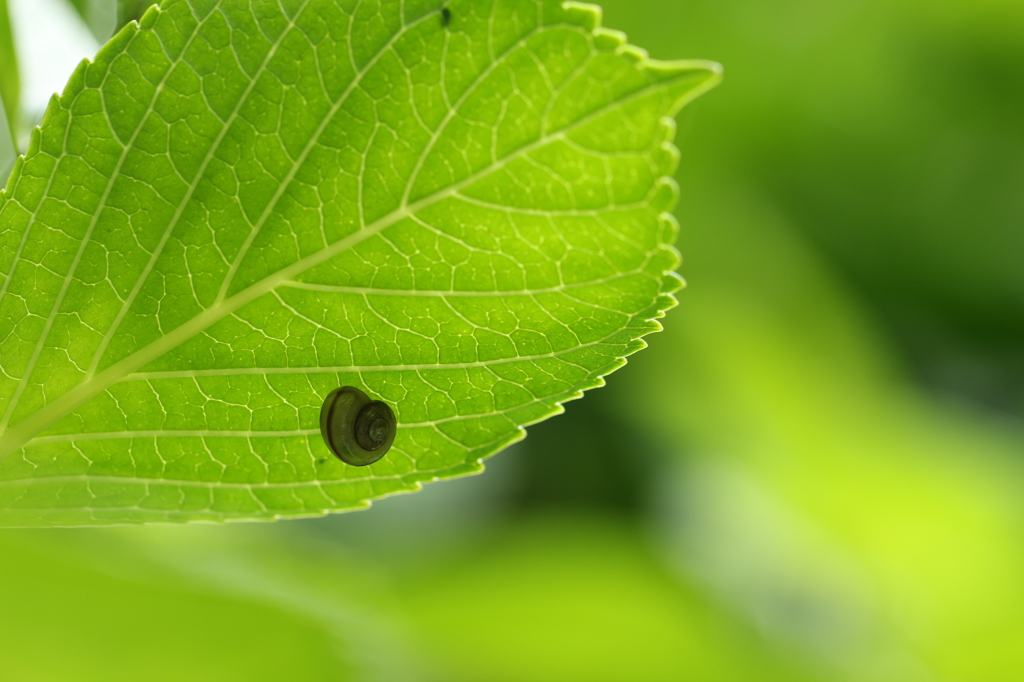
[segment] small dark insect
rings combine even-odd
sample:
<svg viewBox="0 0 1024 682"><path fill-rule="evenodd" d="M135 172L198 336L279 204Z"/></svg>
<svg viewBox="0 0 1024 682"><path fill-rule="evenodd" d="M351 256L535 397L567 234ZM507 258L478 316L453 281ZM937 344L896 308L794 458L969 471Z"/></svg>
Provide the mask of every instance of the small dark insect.
<svg viewBox="0 0 1024 682"><path fill-rule="evenodd" d="M321 458L317 460L318 465L319 464L322 464L326 462L327 460L327 458Z"/></svg>
<svg viewBox="0 0 1024 682"><path fill-rule="evenodd" d="M354 466L365 466L380 460L392 446L397 430L397 422L393 411L385 402L371 400L361 389L349 386L336 389L327 396L321 410L320 420L321 432L325 442L334 455L344 462Z"/></svg>
<svg viewBox="0 0 1024 682"><path fill-rule="evenodd" d="M452 16L451 11L448 7L443 7L441 10L441 21L442 27L446 27L450 24Z"/></svg>

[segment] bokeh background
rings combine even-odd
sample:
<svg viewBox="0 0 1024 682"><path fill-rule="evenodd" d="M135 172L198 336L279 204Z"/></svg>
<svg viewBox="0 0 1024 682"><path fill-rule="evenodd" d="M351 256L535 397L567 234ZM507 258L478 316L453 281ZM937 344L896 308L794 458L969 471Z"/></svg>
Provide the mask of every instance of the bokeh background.
<svg viewBox="0 0 1024 682"><path fill-rule="evenodd" d="M366 512L281 524L0 532L0 677L12 680L324 680L460 682L623 681L1020 682L1024 674L1024 3L1014 0L605 0L605 21L659 58L709 58L725 64L726 81L680 116L683 273L690 284L659 334L601 389L567 406L567 414L531 428L527 440L494 457L485 475L429 486L421 493L384 500ZM74 65L116 22L113 0L79 0L84 22L60 0L9 0L20 52L25 119L30 122Z"/></svg>

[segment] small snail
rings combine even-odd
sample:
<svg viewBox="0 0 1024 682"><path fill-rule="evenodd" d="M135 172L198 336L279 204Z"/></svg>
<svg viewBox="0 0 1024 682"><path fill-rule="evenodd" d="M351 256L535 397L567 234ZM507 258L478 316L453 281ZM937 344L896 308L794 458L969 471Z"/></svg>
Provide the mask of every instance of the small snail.
<svg viewBox="0 0 1024 682"><path fill-rule="evenodd" d="M397 421L391 408L384 402L372 400L358 388L347 386L333 390L327 397L321 409L320 422L322 436L329 449L342 461L353 466L366 466L378 461L388 452L396 435Z"/></svg>

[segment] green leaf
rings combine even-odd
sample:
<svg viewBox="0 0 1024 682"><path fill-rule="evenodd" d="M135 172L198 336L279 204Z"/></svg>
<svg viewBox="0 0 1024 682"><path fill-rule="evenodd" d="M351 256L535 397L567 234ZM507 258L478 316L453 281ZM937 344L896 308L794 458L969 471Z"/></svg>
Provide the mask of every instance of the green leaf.
<svg viewBox="0 0 1024 682"><path fill-rule="evenodd" d="M20 119L20 80L17 55L13 39L13 34L7 0L0 0L0 110L0 128L0 137L5 138L0 141L0 180L8 167L9 157L17 154L18 127Z"/></svg>
<svg viewBox="0 0 1024 682"><path fill-rule="evenodd" d="M547 417L624 363L675 300L674 187L673 113L718 81L718 66L707 62L656 62L600 26L596 8L548 0L454 0L444 21L439 0L394 2L168 0L125 29L73 75L63 96L53 102L0 201L0 523L12 526L277 518L364 507L372 498L417 488L421 482L481 471L480 460L524 436L522 427ZM338 385L354 385L396 407L400 429L390 454L369 468L351 468L330 456L318 429L321 400Z"/></svg>
<svg viewBox="0 0 1024 682"><path fill-rule="evenodd" d="M17 154L12 136L8 135L9 126L6 115L2 106L0 106L0 186L6 182L9 173L16 158Z"/></svg>

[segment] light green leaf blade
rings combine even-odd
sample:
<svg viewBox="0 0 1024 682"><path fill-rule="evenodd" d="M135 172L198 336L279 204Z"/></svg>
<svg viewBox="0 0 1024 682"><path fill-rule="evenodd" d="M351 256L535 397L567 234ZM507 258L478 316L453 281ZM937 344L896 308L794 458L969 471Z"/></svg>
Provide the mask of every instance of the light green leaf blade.
<svg viewBox="0 0 1024 682"><path fill-rule="evenodd" d="M7 178L17 156L13 138L8 132L11 128L8 124L7 118L2 106L0 106L0 185L6 183Z"/></svg>
<svg viewBox="0 0 1024 682"><path fill-rule="evenodd" d="M707 62L655 62L600 24L593 7L547 0L453 0L447 23L438 0L394 2L169 0L120 33L73 76L63 96L52 104L0 202L0 523L12 526L281 518L360 508L376 497L417 488L421 482L476 472L482 459L523 436L522 426L546 418L620 366L674 301L674 184L669 178L677 162L671 114L718 81L718 66ZM317 429L322 398L339 385L355 385L395 406L400 426L392 452L369 468L348 467L331 457Z"/></svg>
<svg viewBox="0 0 1024 682"><path fill-rule="evenodd" d="M4 174L9 168L9 163L17 153L18 127L20 119L20 77L18 63L8 5L8 0L0 0L0 111L0 164L0 179L4 178Z"/></svg>

